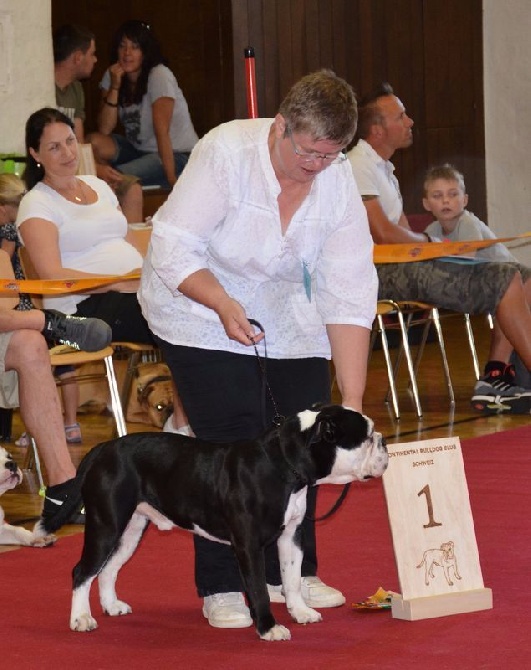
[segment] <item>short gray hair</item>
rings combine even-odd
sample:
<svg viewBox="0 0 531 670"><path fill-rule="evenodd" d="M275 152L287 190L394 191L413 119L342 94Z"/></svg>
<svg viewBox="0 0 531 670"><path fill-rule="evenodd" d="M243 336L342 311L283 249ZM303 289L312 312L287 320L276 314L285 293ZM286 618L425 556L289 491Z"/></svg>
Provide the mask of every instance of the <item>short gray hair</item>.
<svg viewBox="0 0 531 670"><path fill-rule="evenodd" d="M313 140L329 140L346 147L352 140L356 130L358 115L356 97L354 90L347 82L328 69L323 69L307 75L294 84L280 105L279 112L284 118L286 122L286 134L297 133L309 134Z"/></svg>

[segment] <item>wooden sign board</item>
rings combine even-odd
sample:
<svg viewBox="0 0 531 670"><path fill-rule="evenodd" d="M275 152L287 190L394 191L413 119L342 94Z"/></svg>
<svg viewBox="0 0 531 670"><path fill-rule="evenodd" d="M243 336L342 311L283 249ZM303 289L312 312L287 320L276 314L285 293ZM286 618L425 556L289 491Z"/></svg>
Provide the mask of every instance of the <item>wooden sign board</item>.
<svg viewBox="0 0 531 670"><path fill-rule="evenodd" d="M392 598L392 615L396 618L411 620L429 618L492 608L492 591L484 587L459 437L452 437L389 445L389 466L383 478L401 592Z"/></svg>

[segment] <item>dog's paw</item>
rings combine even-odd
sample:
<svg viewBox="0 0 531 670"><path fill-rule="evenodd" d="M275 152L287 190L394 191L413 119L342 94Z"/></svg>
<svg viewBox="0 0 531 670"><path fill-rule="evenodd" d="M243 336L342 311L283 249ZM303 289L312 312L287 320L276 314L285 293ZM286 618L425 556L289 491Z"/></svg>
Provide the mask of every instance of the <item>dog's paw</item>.
<svg viewBox="0 0 531 670"><path fill-rule="evenodd" d="M40 548L51 546L58 540L57 536L50 534L51 535L37 536L34 535L31 542L29 546Z"/></svg>
<svg viewBox="0 0 531 670"><path fill-rule="evenodd" d="M112 604L105 605L104 610L105 614L112 616L119 616L133 613L131 606L124 602L119 600L115 600Z"/></svg>
<svg viewBox="0 0 531 670"><path fill-rule="evenodd" d="M43 519L39 519L34 526L32 532L34 537L37 538L43 538L48 536L49 534L44 527Z"/></svg>
<svg viewBox="0 0 531 670"><path fill-rule="evenodd" d="M259 637L262 639L268 641L276 641L291 640L291 635L289 629L279 624L276 624L264 634Z"/></svg>
<svg viewBox="0 0 531 670"><path fill-rule="evenodd" d="M306 607L296 607L289 610L292 617L296 622L300 624L304 624L320 622L322 618L321 614L317 611L311 608L304 606Z"/></svg>
<svg viewBox="0 0 531 670"><path fill-rule="evenodd" d="M89 632L96 629L98 626L97 621L92 617L90 613L85 613L70 619L70 627L72 631L79 632Z"/></svg>

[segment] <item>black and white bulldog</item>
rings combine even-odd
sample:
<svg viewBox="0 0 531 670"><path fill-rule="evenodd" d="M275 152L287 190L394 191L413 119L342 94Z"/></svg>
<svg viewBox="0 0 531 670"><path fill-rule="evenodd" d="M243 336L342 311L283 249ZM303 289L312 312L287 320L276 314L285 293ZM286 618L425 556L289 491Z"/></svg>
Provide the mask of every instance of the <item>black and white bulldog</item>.
<svg viewBox="0 0 531 670"><path fill-rule="evenodd" d="M280 427L274 427L257 440L226 444L215 444L171 433L137 433L97 445L81 462L76 481L79 486L44 530L50 532L57 529L83 499L86 512L85 540L81 558L73 572L73 592L70 624L71 630L83 632L95 629L98 624L91 614L89 595L92 582L98 575L100 600L103 611L112 616L129 614L132 607L116 598L115 584L119 570L134 552L149 521L163 531L178 526L213 540L232 545L238 561L252 616L259 636L265 640L285 640L290 638L289 630L276 622L272 614L266 583L263 550L268 543L277 540L286 605L293 619L303 624L321 621L321 615L306 605L301 595L301 570L302 554L298 529L305 515L307 487L323 483L340 484L382 476L388 464L387 449L380 433L375 432L372 420L350 409L331 404L316 410L306 410L285 420Z"/></svg>
<svg viewBox="0 0 531 670"><path fill-rule="evenodd" d="M20 545L34 547L45 547L53 544L56 540L55 536L47 534L36 533L21 527L11 525L5 522L5 515L3 510L0 506L0 545ZM23 476L22 472L13 458L3 447L0 447L0 496L8 490L14 488L22 482Z"/></svg>

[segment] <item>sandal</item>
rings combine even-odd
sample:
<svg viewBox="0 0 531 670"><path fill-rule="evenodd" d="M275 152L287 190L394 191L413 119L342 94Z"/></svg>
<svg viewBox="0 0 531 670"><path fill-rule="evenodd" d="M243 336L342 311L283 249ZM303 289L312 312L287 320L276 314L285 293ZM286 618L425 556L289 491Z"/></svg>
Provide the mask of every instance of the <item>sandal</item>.
<svg viewBox="0 0 531 670"><path fill-rule="evenodd" d="M76 422L76 423L65 427L66 441L69 444L78 444L82 442L82 440L80 424Z"/></svg>

